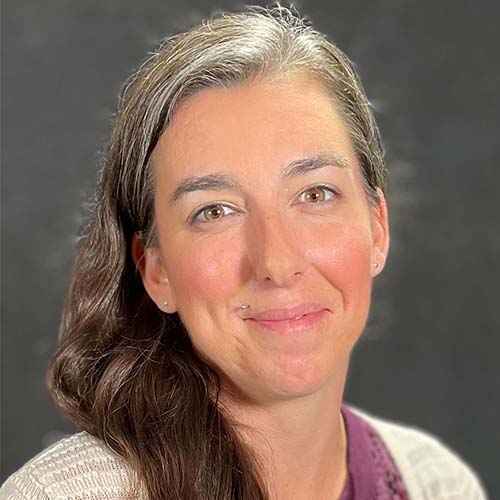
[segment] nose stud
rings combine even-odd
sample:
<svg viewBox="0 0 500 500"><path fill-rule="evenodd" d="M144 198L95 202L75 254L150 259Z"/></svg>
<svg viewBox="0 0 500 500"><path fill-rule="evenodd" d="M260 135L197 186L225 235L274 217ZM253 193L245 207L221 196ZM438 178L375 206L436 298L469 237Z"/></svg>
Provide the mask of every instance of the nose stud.
<svg viewBox="0 0 500 500"><path fill-rule="evenodd" d="M242 304L240 307L240 309L244 310L249 309L250 309L251 306L247 304Z"/></svg>

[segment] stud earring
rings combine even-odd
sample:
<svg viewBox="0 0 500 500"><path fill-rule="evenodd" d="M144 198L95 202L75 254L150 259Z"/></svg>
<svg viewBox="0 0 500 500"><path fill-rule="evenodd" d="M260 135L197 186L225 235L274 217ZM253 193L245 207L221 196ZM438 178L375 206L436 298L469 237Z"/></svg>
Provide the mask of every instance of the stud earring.
<svg viewBox="0 0 500 500"><path fill-rule="evenodd" d="M168 304L167 300L165 300L164 299L163 304L166 308L168 305Z"/></svg>
<svg viewBox="0 0 500 500"><path fill-rule="evenodd" d="M377 262L376 261L373 265L373 266L376 270L379 266L379 263Z"/></svg>

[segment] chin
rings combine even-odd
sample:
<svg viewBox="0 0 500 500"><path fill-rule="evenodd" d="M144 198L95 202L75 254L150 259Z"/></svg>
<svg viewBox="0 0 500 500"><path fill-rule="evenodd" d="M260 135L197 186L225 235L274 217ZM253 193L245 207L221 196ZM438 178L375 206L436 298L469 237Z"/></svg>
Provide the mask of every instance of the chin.
<svg viewBox="0 0 500 500"><path fill-rule="evenodd" d="M284 398L297 398L307 396L315 393L325 387L335 377L332 368L333 364L329 364L315 360L287 360L287 363L276 363L261 383L267 383L268 392Z"/></svg>

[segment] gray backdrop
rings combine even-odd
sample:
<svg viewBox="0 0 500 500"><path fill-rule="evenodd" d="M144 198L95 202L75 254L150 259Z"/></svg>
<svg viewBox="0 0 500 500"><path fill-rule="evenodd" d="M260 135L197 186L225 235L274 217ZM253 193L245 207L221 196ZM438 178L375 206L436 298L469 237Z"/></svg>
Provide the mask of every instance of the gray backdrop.
<svg viewBox="0 0 500 500"><path fill-rule="evenodd" d="M500 182L499 153L500 66L497 24L500 19L499 1L310 0L297 3L357 64L378 116L392 177L389 201L392 229L392 246L388 267L376 284L370 325L353 355L345 400L370 412L420 427L437 435L461 454L480 473L493 499L500 490L498 468L500 437L498 427L500 411L498 353L500 347L498 306L500 231L498 186ZM76 235L81 223L80 206L93 187L121 83L160 39L216 10L232 8L237 2L102 0L11 0L3 2L2 31L2 167L2 480L42 448L74 429L54 410L44 387L44 372L55 341Z"/></svg>

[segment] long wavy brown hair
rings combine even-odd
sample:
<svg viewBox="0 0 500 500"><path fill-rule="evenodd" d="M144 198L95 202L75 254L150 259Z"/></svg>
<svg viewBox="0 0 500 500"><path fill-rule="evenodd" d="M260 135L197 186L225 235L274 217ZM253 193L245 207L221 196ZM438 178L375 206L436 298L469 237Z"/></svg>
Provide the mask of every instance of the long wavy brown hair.
<svg viewBox="0 0 500 500"><path fill-rule="evenodd" d="M366 193L371 203L379 203L376 187L385 191L386 175L383 151L371 108L352 64L344 54L294 9L277 5L269 8L247 7L243 12L219 15L186 32L167 38L156 51L130 78L123 89L92 212L81 236L61 325L59 343L48 370L47 383L55 403L76 426L102 440L131 466L131 495L152 499L193 500L267 499L269 495L259 474L258 464L238 434L236 425L218 401L221 386L218 374L195 355L188 335L177 313L169 314L160 311L146 293L131 256L130 243L133 235L138 234L147 246L155 246L154 181L149 158L159 137L168 125L179 103L206 88L236 85L257 77L271 77L307 70L322 82L345 119L362 170Z"/></svg>

